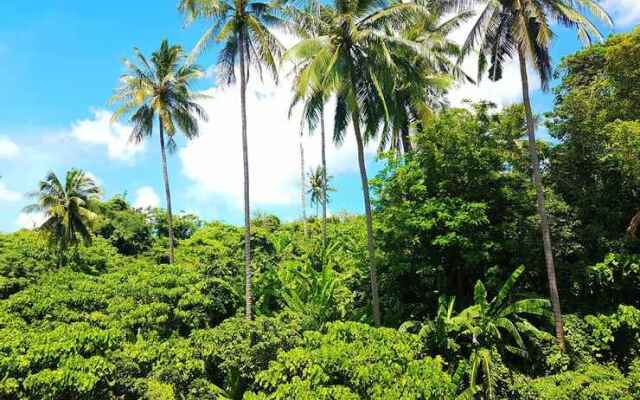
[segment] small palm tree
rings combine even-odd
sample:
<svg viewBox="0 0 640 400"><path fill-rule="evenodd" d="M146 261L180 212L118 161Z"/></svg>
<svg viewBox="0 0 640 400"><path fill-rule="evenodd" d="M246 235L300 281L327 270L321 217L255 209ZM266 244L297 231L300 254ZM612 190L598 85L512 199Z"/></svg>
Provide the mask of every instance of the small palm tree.
<svg viewBox="0 0 640 400"><path fill-rule="evenodd" d="M149 61L138 49L134 49L135 55L140 65L136 65L127 60L123 61L127 71L120 79L120 84L111 100L120 104L113 116L114 121L124 116L130 116L129 120L133 125L130 141L138 143L151 136L156 118L158 123L162 169L168 216L169 250L169 263L175 262L175 238L173 226L173 219L166 153L166 147L171 153L175 148L175 137L177 130L181 131L187 139L192 139L199 135L198 118L206 120L208 115L196 101L204 96L193 93L190 89L190 82L203 76L202 70L197 66L190 63L183 64L185 56L181 46L171 46L165 39L158 50L153 53ZM168 140L165 144L165 134Z"/></svg>
<svg viewBox="0 0 640 400"><path fill-rule="evenodd" d="M368 259L370 271L373 318L376 325L381 324L381 315L376 266L370 193L364 154L364 143L377 134L379 126L379 109L387 109L385 100L392 95L392 87L400 64L406 61L407 57L418 58L421 53L415 43L400 39L393 33L405 25L410 25L424 8L413 2L395 2L364 0L335 0L333 6L321 6L317 13L304 15L301 21L313 32L318 32L319 36L304 37L288 51L287 58L294 61L297 77L294 83L295 95L301 99L311 99L318 93L322 93L320 100L325 96L334 96L336 100L334 127L334 143L343 143L349 124L354 128L366 219L368 246Z"/></svg>
<svg viewBox="0 0 640 400"><path fill-rule="evenodd" d="M331 176L327 176L326 173L321 166L317 166L315 169L311 169L308 173L309 188L308 191L310 198L311 204L316 206L316 217L318 217L319 211L319 206L322 204L326 204L329 202L328 193L336 190L327 183L333 178ZM329 181L325 181L325 176L326 178Z"/></svg>
<svg viewBox="0 0 640 400"><path fill-rule="evenodd" d="M539 76L543 89L547 91L551 77L550 45L553 35L550 24L555 23L571 28L576 29L579 37L586 44L590 44L594 38L601 39L602 35L594 24L579 11L586 9L592 15L610 25L612 21L608 14L593 0L453 0L449 2L461 8L477 4L484 5L479 17L472 28L462 48L462 55L467 54L474 49L478 49L478 79L487 72L490 80L498 80L502 78L503 63L512 58L517 57L519 61L528 137L528 144L533 180L537 194L537 205L540 222L550 295L555 321L556 338L561 349L564 349L564 335L548 217L545 209L544 190L540 174L540 168L535 135L535 123L530 100L527 66L530 62Z"/></svg>
<svg viewBox="0 0 640 400"><path fill-rule="evenodd" d="M95 181L84 172L77 169L72 169L67 172L64 185L53 172L49 172L43 180L39 182L38 189L29 195L36 199L35 203L26 207L25 212L42 212L47 220L39 227L48 233L50 242L58 248L58 262L61 267L64 261L64 252L71 246L77 246L81 241L89 245L92 240L90 226L97 217L89 208L91 201L98 198L102 192Z"/></svg>
<svg viewBox="0 0 640 400"><path fill-rule="evenodd" d="M269 28L284 24L279 15L278 2L270 3L246 0L180 0L179 9L186 14L188 22L201 18L210 20L212 24L202 36L191 54L196 56L212 43L223 42L223 47L219 54L218 63L223 81L228 84L234 83L236 79L236 63L239 62L240 86L241 134L242 138L244 179L244 211L245 229L244 248L245 270L245 317L253 320L253 297L251 255L251 224L247 125L246 88L250 74L250 67L254 66L262 77L262 67L269 70L277 81L277 66L283 47Z"/></svg>

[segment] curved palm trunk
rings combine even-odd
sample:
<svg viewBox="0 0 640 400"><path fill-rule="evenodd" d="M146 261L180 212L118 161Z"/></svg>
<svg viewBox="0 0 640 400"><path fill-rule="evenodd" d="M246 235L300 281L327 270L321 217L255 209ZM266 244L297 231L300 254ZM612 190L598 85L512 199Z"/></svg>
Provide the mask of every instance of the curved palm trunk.
<svg viewBox="0 0 640 400"><path fill-rule="evenodd" d="M537 197L537 206L542 234L545 259L551 300L555 323L556 338L562 351L564 351L565 345L559 295L557 287L556 275L554 261L549 224L545 208L545 204L544 189L541 181L539 161L537 152L534 122L529 94L528 76L526 66L526 60L522 49L518 49L524 105L525 109L528 135L528 146L532 170L533 181L536 189Z"/></svg>
<svg viewBox="0 0 640 400"><path fill-rule="evenodd" d="M163 178L166 199L168 218L169 244L169 263L172 264L175 262L175 249L174 251L175 240L173 228L173 220L171 200L170 191L168 171L164 138L164 130L160 117L158 117L159 123L159 131L161 154Z"/></svg>
<svg viewBox="0 0 640 400"><path fill-rule="evenodd" d="M326 142L324 118L324 106L321 107L320 113L321 135L321 158L323 175L322 210L322 240L323 248L326 248L327 234L327 184L328 186L327 177L326 154Z"/></svg>
<svg viewBox="0 0 640 400"><path fill-rule="evenodd" d="M301 202L302 212L303 226L304 238L308 237L308 233L306 211L305 188L306 190L304 170L305 172L304 163L304 149L302 141L300 141L300 148L301 170Z"/></svg>
<svg viewBox="0 0 640 400"><path fill-rule="evenodd" d="M251 229L250 212L249 179L248 143L247 132L246 99L246 72L244 46L244 30L240 29L239 39L240 77L241 105L242 142L243 156L244 180L244 218L245 224L244 247L245 271L245 318L249 320L253 320L253 301L252 278L251 253Z"/></svg>
<svg viewBox="0 0 640 400"><path fill-rule="evenodd" d="M366 219L368 254L370 273L371 288L372 294L372 306L374 322L376 326L381 326L381 315L378 288L377 274L374 256L375 249L374 248L371 205L370 196L364 153L364 145L359 123L359 112L355 111L353 115L353 122L357 145L357 151L364 201Z"/></svg>

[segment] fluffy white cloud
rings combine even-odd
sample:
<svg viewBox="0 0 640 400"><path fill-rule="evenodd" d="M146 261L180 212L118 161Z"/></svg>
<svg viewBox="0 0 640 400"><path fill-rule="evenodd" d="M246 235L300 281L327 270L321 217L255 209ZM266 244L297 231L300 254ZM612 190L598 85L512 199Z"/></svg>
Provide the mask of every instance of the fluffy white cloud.
<svg viewBox="0 0 640 400"><path fill-rule="evenodd" d="M160 206L160 201L159 197L153 188L149 186L144 186L136 190L136 196L133 205L136 208L145 208L149 207L154 208Z"/></svg>
<svg viewBox="0 0 640 400"><path fill-rule="evenodd" d="M71 136L80 142L100 146L105 146L110 159L122 161L131 161L138 154L144 150L144 143L137 144L130 142L131 127L118 122L111 122L111 112L104 110L93 110L93 118L78 121L73 124L71 130Z"/></svg>
<svg viewBox="0 0 640 400"><path fill-rule="evenodd" d="M46 218L44 214L40 212L30 213L21 212L18 216L16 221L16 225L20 228L27 229L34 229L40 226L45 222Z"/></svg>
<svg viewBox="0 0 640 400"><path fill-rule="evenodd" d="M10 190L6 187L4 183L0 182L0 201L13 202L18 201L23 197L20 193Z"/></svg>
<svg viewBox="0 0 640 400"><path fill-rule="evenodd" d="M247 90L248 140L251 201L257 206L293 204L299 200L300 158L300 116L296 111L289 120L288 111L291 96L290 81L283 79L278 86L266 78L262 83L255 75ZM209 121L202 123L200 136L186 145L179 153L183 173L195 183L194 188L198 195L219 196L230 204L241 207L243 203L243 172L239 90L237 84L226 88L216 87L205 92L210 96L202 104L209 114ZM331 144L327 145L327 164L332 175L357 169L355 141L350 131L343 145L338 148ZM302 139L305 147L305 159L306 169L320 163L320 137L319 132L310 137L306 136ZM333 111L330 103L326 111L327 141L331 143ZM369 154L373 153L375 148L371 146L366 149Z"/></svg>
<svg viewBox="0 0 640 400"><path fill-rule="evenodd" d="M640 23L640 1L636 0L603 0L601 4L610 14L614 20L615 26L624 27L630 27L636 24Z"/></svg>
<svg viewBox="0 0 640 400"><path fill-rule="evenodd" d="M15 157L19 153L19 149L18 145L14 142L7 136L0 136L0 159L4 158L5 159L9 159Z"/></svg>
<svg viewBox="0 0 640 400"><path fill-rule="evenodd" d="M474 101L485 100L491 101L501 107L518 102L522 102L522 91L520 71L517 61L506 64L503 69L503 76L501 80L494 82L485 77L477 84L470 83L460 84L450 91L448 97L451 104L455 106L462 106L465 99ZM540 83L538 77L533 71L529 70L529 88L530 92L540 89ZM475 60L468 59L464 64L465 71L475 77L474 68L469 66L474 64Z"/></svg>

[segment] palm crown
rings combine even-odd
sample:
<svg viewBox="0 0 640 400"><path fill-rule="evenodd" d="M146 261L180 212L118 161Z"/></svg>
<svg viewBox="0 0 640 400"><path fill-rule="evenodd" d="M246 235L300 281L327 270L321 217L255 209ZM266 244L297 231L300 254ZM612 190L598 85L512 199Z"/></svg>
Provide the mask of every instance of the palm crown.
<svg viewBox="0 0 640 400"><path fill-rule="evenodd" d="M268 69L277 81L278 76L277 67L283 47L270 28L282 25L284 21L279 17L278 4L259 1L233 0L181 0L179 8L186 16L188 23L198 18L210 19L214 22L201 37L197 43L192 53L192 57L197 56L210 45L217 42L224 44L218 55L218 64L222 80L229 85L236 81L236 62L239 56L240 45L243 47L246 64L252 66L262 75L263 68ZM247 81L249 77L249 67L244 71Z"/></svg>
<svg viewBox="0 0 640 400"><path fill-rule="evenodd" d="M158 117L164 132L169 138L169 149L175 148L173 139L176 132L176 126L189 139L198 136L199 132L198 118L206 120L207 116L204 110L196 101L203 96L193 93L190 88L191 81L202 76L202 70L197 66L189 63L181 64L186 59L181 46L170 46L165 39L158 50L154 52L149 61L138 49L133 50L140 65L136 65L128 60L123 61L128 71L120 78L120 84L111 100L120 104L113 116L114 120L131 113L130 119L134 126L130 139L135 142L141 142L145 136L152 135L154 117Z"/></svg>
<svg viewBox="0 0 640 400"><path fill-rule="evenodd" d="M499 80L502 75L503 63L520 49L532 62L540 78L543 89L547 89L551 76L551 64L549 49L553 34L549 23L554 22L567 27L576 29L579 37L584 43L589 44L595 39L601 39L602 35L596 26L579 11L586 10L607 24L612 25L612 20L603 8L594 0L452 0L460 6L486 3L462 47L463 54L467 54L477 46L479 52L478 63L478 79L486 72L491 80Z"/></svg>
<svg viewBox="0 0 640 400"><path fill-rule="evenodd" d="M30 195L38 200L33 204L25 208L25 212L43 212L46 218L41 228L51 233L50 239L58 245L61 251L72 245L78 245L82 239L86 244L91 242L90 224L97 217L89 208L90 201L99 197L101 191L93 179L84 172L77 169L72 169L67 173L64 185L53 172L49 172L44 180L40 181L37 190Z"/></svg>
<svg viewBox="0 0 640 400"><path fill-rule="evenodd" d="M416 43L403 39L392 33L392 28L402 27L422 11L422 7L414 3L391 3L368 0L349 1L337 0L334 7L320 6L317 12L297 19L298 31L306 30L317 35L305 37L287 53L287 57L295 61L298 72L294 84L295 95L300 98L313 98L319 92L335 95L337 100L334 127L334 141L342 143L349 120L367 123L368 138L376 134L378 126L378 113L381 108L387 110L386 102L397 73L402 65L402 59L406 53L419 57L422 51Z"/></svg>
<svg viewBox="0 0 640 400"><path fill-rule="evenodd" d="M399 34L402 40L416 43L421 50L418 56L410 54L398 58L398 70L392 94L387 102L389 119L388 123L384 124L379 145L379 152L389 148L399 153L411 151L409 132L412 125L426 124L436 110L446 106L445 93L454 81L459 80L472 81L455 62L461 53L460 48L449 36L474 14L469 10L443 18L447 9L436 3L429 2L430 13L420 13L412 25L405 27ZM383 120L385 110L380 110L380 119Z"/></svg>

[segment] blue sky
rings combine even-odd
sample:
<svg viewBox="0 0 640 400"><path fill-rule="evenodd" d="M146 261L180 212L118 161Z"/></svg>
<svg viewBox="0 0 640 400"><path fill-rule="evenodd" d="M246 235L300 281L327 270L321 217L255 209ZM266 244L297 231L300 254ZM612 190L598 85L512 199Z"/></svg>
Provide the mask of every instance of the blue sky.
<svg viewBox="0 0 640 400"><path fill-rule="evenodd" d="M163 205L157 135L142 146L133 146L126 141L130 128L124 124L110 124L110 107L106 104L122 71L121 59L130 55L134 45L146 53L153 51L164 38L190 49L206 27L201 22L186 28L173 0L150 0L94 2L75 0L51 0L36 3L19 0L2 0L0 10L0 135L0 231L12 231L31 222L20 211L29 201L24 197L50 169L60 175L73 166L92 173L103 187L107 197L126 192L129 200L140 205ZM190 144L178 139L179 149L170 159L171 186L176 210L195 212L205 219L220 219L233 223L241 223L242 208L241 193L242 189L237 87L217 88L212 73L196 85L212 97L204 102L211 120L202 126L201 137ZM267 81L263 84L255 80L249 88L249 121L253 208L276 213L286 220L300 215L298 190L299 164L297 122L286 120L289 92L285 81L278 87ZM362 206L353 142L348 140L341 149L329 148L329 167L336 189L330 209L361 212ZM464 86L453 92L450 99L455 103L464 97L489 99L500 104L518 101L520 97L517 70L507 69L504 81L498 84L486 82L479 87ZM640 22L640 6L638 0L605 0L604 5L618 21L615 31L625 31ZM559 31L553 50L554 62L580 47L571 32ZM305 139L307 167L319 162L318 137ZM545 111L552 106L552 96L534 91L535 112ZM200 64L209 69L215 59L215 48L200 58ZM373 160L374 151L369 149L370 177L379 167Z"/></svg>

